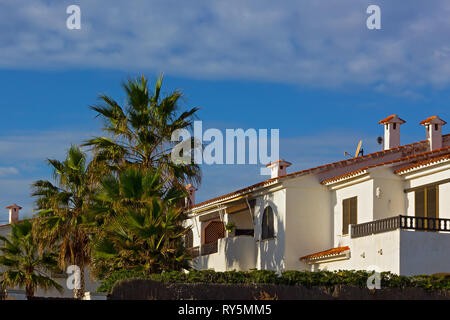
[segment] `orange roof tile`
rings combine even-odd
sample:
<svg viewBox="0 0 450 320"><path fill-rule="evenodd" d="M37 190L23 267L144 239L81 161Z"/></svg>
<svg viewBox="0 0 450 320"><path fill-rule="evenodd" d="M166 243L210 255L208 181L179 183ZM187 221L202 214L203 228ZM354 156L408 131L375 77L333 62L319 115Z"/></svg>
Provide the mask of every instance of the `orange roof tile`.
<svg viewBox="0 0 450 320"><path fill-rule="evenodd" d="M398 169L394 171L397 174L399 174L407 171L413 169L417 168L435 163L446 160L450 160L450 154L446 154L446 155L436 157L422 161L418 162L414 164L403 167Z"/></svg>
<svg viewBox="0 0 450 320"><path fill-rule="evenodd" d="M338 247L323 251L308 255L300 258L300 260L315 260L321 258L330 257L338 255L350 250L351 249L347 246L343 246L345 247Z"/></svg>
<svg viewBox="0 0 450 320"><path fill-rule="evenodd" d="M432 116L420 122L421 125L424 125L430 123L430 121L432 121L434 119L438 119L444 122L442 123L444 124L448 123L446 122L438 117L439 116L434 115L436 116Z"/></svg>
<svg viewBox="0 0 450 320"><path fill-rule="evenodd" d="M401 123L405 123L406 121L400 118L395 114L394 114L392 115L391 115L384 119L379 121L379 124L383 124L388 123L388 122L396 117L398 118Z"/></svg>
<svg viewBox="0 0 450 320"><path fill-rule="evenodd" d="M330 178L326 179L321 182L321 184L326 184L331 183L336 181L354 176L367 170L373 168L387 165L410 160L415 158L427 156L444 151L449 150L450 152L450 145L449 147L445 147L443 148L430 151L415 155L405 157L394 160L373 165L362 168L343 174Z"/></svg>
<svg viewBox="0 0 450 320"><path fill-rule="evenodd" d="M281 177L276 178L272 178L258 183L235 191L227 194L210 199L194 205L190 209L198 208L207 204L222 200L231 197L231 196L249 192L256 188L275 182L281 178L291 177L308 174L317 171L337 166L343 166L352 163L358 162L362 162L370 158L375 158L383 155L387 153L392 153L404 149L411 147L414 147L420 144L427 143L429 140L421 140L423 141L416 142L409 144L393 148L372 153L364 155L359 157L347 159L323 165L304 170L299 171L288 174ZM443 135L443 137L450 136L450 134L446 134L448 135Z"/></svg>

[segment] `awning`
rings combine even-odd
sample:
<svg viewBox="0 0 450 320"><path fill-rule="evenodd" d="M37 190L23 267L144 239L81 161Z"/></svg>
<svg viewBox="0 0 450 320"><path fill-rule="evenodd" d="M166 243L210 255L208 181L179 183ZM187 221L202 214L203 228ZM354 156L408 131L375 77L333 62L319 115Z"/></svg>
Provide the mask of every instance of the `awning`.
<svg viewBox="0 0 450 320"><path fill-rule="evenodd" d="M343 247L338 247L323 251L312 254L302 257L298 260L308 262L316 261L333 258L344 257L348 257L349 253L350 253L350 249L347 245Z"/></svg>

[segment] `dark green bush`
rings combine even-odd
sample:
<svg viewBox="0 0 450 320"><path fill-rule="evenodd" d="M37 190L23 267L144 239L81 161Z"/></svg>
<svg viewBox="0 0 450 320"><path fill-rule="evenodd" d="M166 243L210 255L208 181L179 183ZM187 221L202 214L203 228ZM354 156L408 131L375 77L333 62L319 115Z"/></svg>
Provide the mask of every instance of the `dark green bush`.
<svg viewBox="0 0 450 320"><path fill-rule="evenodd" d="M193 270L187 273L175 271L148 275L142 272L132 271L119 271L114 273L106 279L104 279L97 292L110 292L117 281L130 278L149 279L166 283L180 283L233 284L270 284L293 285L300 285L308 287L317 286L323 286L331 288L338 285L342 285L355 286L363 288L367 286L367 280L372 273L366 271L344 270L332 272L328 271L308 272L310 271L285 271L280 275L273 271L263 270L254 270L247 272L238 271L216 272L208 270L201 271ZM381 275L381 287L398 288L418 287L428 290L434 290L439 289L450 290L450 274L425 275L421 275L409 277L393 274L389 272L383 272Z"/></svg>

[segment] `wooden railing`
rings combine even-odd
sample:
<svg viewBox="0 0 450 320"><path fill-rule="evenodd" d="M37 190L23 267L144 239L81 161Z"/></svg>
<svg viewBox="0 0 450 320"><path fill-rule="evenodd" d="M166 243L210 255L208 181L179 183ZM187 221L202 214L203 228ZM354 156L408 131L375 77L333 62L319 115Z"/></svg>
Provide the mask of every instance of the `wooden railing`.
<svg viewBox="0 0 450 320"><path fill-rule="evenodd" d="M356 238L374 234L392 231L398 229L405 229L423 231L450 232L450 219L430 218L400 215L393 217L355 225L351 225L351 237Z"/></svg>
<svg viewBox="0 0 450 320"><path fill-rule="evenodd" d="M201 247L201 255L207 255L215 253L219 252L218 251L218 241L215 241L215 242L204 244Z"/></svg>

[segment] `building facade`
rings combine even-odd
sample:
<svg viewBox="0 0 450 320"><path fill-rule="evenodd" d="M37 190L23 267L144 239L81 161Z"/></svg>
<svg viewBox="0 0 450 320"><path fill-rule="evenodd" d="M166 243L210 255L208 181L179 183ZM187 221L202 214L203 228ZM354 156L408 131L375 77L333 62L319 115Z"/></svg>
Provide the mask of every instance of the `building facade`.
<svg viewBox="0 0 450 320"><path fill-rule="evenodd" d="M198 269L213 269L217 271L261 269L274 270L281 272L287 270L366 270L389 271L403 275L430 274L450 271L450 135L442 135L442 128L446 123L435 115L419 123L425 127L425 140L402 146L400 140L400 127L406 122L394 114L378 122L384 127L383 150L373 153L293 173L288 173L289 162L282 160L269 164L272 174L271 179L201 203L195 204L195 188L190 185L186 225L192 228L185 240L194 254L193 266Z"/></svg>

